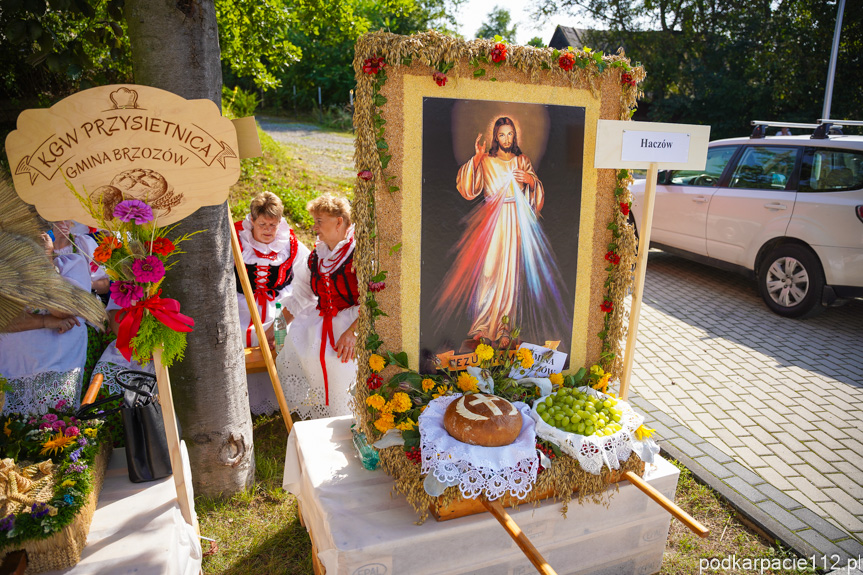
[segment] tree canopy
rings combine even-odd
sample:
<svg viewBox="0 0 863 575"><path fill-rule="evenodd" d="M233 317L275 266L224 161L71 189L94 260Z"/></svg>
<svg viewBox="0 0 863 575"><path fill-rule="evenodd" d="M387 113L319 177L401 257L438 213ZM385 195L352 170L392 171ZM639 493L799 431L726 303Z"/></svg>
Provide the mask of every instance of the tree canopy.
<svg viewBox="0 0 863 575"><path fill-rule="evenodd" d="M496 5L495 8L487 15L487 19L477 31L476 38L493 38L500 35L506 42L511 43L515 42L517 25L511 23L511 16L509 11Z"/></svg>
<svg viewBox="0 0 863 575"><path fill-rule="evenodd" d="M837 9L836 0L715 0L708 2L693 0L536 0L537 13L549 16L565 12L591 18L608 30L590 32L587 37L594 48L614 51L623 46L628 57L643 64L648 75L642 87L645 93L636 117L656 121L710 124L712 139L748 134L752 119L813 122L821 116ZM831 118L859 119L863 96L863 12L847 4L844 15Z"/></svg>

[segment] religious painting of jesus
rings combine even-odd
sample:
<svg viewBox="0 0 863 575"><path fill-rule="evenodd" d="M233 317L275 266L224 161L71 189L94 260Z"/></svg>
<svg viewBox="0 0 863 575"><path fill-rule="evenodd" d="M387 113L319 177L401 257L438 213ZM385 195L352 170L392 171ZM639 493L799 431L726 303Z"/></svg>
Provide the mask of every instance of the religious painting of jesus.
<svg viewBox="0 0 863 575"><path fill-rule="evenodd" d="M585 110L581 107L437 98L423 98L422 203L422 293L420 297L420 368L431 372L435 356L451 351L457 354L471 353L481 342L503 347L523 341L542 345L548 341L560 342L557 348L568 353L571 340L576 276Z"/></svg>

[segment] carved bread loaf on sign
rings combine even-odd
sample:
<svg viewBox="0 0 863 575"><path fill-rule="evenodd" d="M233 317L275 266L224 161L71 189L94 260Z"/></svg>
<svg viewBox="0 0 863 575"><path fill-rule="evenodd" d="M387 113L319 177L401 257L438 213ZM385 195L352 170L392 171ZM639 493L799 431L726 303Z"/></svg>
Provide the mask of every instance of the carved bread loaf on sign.
<svg viewBox="0 0 863 575"><path fill-rule="evenodd" d="M513 443L518 436L522 426L522 415L515 406L504 398L485 394L477 393L463 396L449 404L444 415L444 426L448 433L456 439L468 444L492 447L504 446Z"/></svg>

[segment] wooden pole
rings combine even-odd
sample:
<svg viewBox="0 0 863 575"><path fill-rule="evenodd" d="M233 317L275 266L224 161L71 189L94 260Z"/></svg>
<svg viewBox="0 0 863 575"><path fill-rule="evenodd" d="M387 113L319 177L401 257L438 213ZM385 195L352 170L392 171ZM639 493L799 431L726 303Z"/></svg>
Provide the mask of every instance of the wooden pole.
<svg viewBox="0 0 863 575"><path fill-rule="evenodd" d="M153 360L155 368L160 402L173 476L180 510L186 522L194 528L196 533L200 534L199 527L190 490L187 488L180 449L180 443L168 370L161 361L162 353L161 347L153 350Z"/></svg>
<svg viewBox="0 0 863 575"><path fill-rule="evenodd" d="M479 499L485 507L499 522L516 543L524 554L527 556L538 572L544 575L556 575L556 573L524 534L516 523L509 515L501 504L499 500L490 501L483 496Z"/></svg>
<svg viewBox="0 0 863 575"><path fill-rule="evenodd" d="M256 304L253 298L251 285L248 278L240 247L238 236L233 224L233 218L230 212L230 206L226 203L229 216L232 252L238 275L255 328L263 359L267 368L286 428L289 434L292 429L290 410L287 405L274 362Z"/></svg>
<svg viewBox="0 0 863 575"><path fill-rule="evenodd" d="M623 476L628 480L636 487L661 506L682 523L697 535L705 539L709 534L709 530L679 507L672 501L667 498L637 475L631 471L627 471Z"/></svg>
<svg viewBox="0 0 863 575"><path fill-rule="evenodd" d="M629 323L619 395L622 400L627 399L635 348L645 278L654 203L658 173L658 163L651 163L647 173L647 178L645 190L644 205L641 227L638 231L639 235L638 253L636 263L635 275L629 319Z"/></svg>

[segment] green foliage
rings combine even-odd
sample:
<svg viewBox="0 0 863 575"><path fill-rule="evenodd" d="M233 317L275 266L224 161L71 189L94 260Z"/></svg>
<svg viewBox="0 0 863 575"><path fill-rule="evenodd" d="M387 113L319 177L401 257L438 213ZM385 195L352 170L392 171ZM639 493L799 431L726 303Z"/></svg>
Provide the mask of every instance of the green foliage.
<svg viewBox="0 0 863 575"><path fill-rule="evenodd" d="M186 333L175 331L166 326L149 313L145 313L142 319L138 333L131 341L134 359L143 365L150 362L153 350L161 346L163 350L162 355L162 363L168 368L176 361L181 361L186 347Z"/></svg>
<svg viewBox="0 0 863 575"><path fill-rule="evenodd" d="M545 42L543 41L541 37L537 36L531 38L527 43L528 46L531 46L539 48L545 48L546 46Z"/></svg>
<svg viewBox="0 0 863 575"><path fill-rule="evenodd" d="M514 23L510 28L511 20L511 15L507 9L496 6L487 16L487 21L477 30L476 35L477 38L497 39L497 35L504 41L508 43L514 43L516 36L516 26Z"/></svg>
<svg viewBox="0 0 863 575"><path fill-rule="evenodd" d="M821 117L832 39L837 13L836 3L817 0L766 3L759 0L721 0L706 4L697 0L589 0L585 2L574 0L541 0L540 10L548 15L569 10L596 19L607 31L590 31L585 41L610 53L624 46L627 56L644 65L648 75L641 87L645 93L635 118L654 121L710 124L712 139L749 134L751 119L812 122ZM844 15L831 117L856 119L863 104L860 78L863 74L863 11L851 9L849 3Z"/></svg>
<svg viewBox="0 0 863 575"><path fill-rule="evenodd" d="M238 86L231 89L223 85L222 92L222 115L232 119L245 117L254 115L255 110L259 104L258 96L253 92L244 90Z"/></svg>

